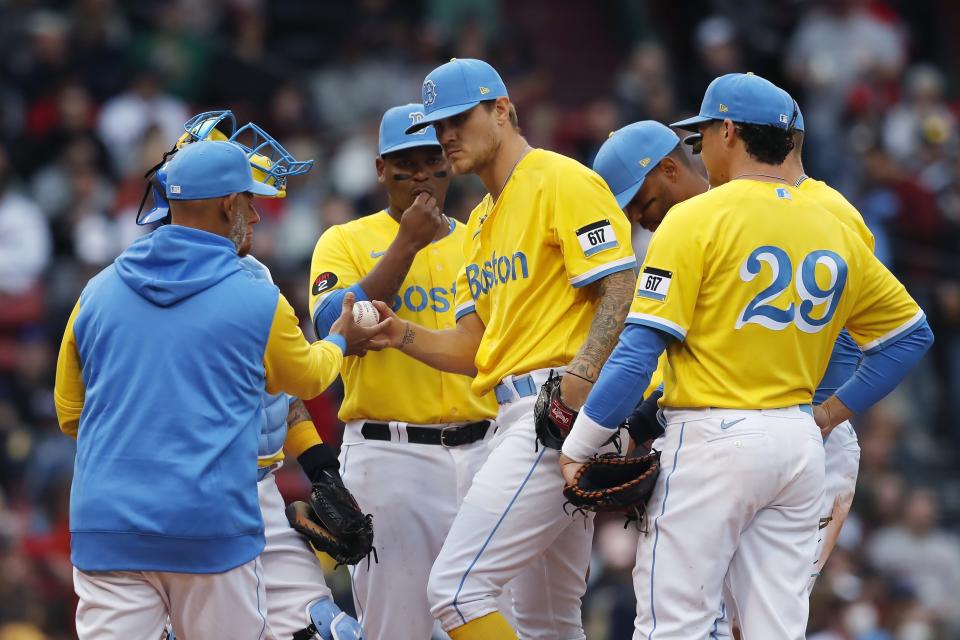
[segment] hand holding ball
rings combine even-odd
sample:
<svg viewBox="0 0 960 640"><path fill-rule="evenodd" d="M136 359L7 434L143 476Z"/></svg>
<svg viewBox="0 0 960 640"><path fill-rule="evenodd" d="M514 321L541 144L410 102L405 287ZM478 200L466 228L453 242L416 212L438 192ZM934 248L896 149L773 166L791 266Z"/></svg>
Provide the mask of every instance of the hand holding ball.
<svg viewBox="0 0 960 640"><path fill-rule="evenodd" d="M380 320L378 311L370 301L358 301L354 303L352 310L354 322L359 326L365 328L369 328L375 326Z"/></svg>

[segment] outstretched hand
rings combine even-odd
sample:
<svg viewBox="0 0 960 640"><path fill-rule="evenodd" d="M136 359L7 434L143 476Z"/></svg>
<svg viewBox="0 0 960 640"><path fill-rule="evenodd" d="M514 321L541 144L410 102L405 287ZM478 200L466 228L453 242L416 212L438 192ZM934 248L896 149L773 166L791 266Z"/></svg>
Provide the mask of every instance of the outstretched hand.
<svg viewBox="0 0 960 640"><path fill-rule="evenodd" d="M353 316L353 307L355 300L355 295L351 292L347 292L343 298L341 314L331 327L330 334L339 334L344 338L347 344L346 355L364 356L368 351L378 351L391 346L387 336L396 320L396 316L384 318L381 314L381 321L372 327L364 328L355 323Z"/></svg>

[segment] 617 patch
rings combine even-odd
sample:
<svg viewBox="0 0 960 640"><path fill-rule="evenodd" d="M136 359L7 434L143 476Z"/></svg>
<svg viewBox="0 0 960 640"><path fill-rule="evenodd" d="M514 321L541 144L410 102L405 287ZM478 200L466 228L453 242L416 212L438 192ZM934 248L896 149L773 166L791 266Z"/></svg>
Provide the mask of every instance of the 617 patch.
<svg viewBox="0 0 960 640"><path fill-rule="evenodd" d="M338 281L337 276L331 272L323 272L317 276L312 286L312 295L316 296L333 289Z"/></svg>
<svg viewBox="0 0 960 640"><path fill-rule="evenodd" d="M613 231L610 220L601 220L596 222L589 224L576 230L576 235L585 257L589 257L599 252L619 246L617 239Z"/></svg>
<svg viewBox="0 0 960 640"><path fill-rule="evenodd" d="M642 271L636 296L643 297L659 301L664 301L669 290L672 277L672 272L652 267L645 267Z"/></svg>

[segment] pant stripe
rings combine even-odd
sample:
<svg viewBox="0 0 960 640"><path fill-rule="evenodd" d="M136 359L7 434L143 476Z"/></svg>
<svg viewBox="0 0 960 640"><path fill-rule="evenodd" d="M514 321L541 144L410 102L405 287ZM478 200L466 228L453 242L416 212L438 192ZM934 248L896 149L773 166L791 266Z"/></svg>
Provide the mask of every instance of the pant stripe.
<svg viewBox="0 0 960 640"><path fill-rule="evenodd" d="M683 442L685 423L682 423L680 429L679 442L673 458L673 465L670 473L665 480L665 485L664 496L662 504L661 512L654 522L655 536L652 552L652 559L650 583L650 609L653 621L653 625L650 632L647 637L647 640L651 640L657 624L654 602L654 581L656 561L656 549L659 536L659 520L663 515L665 511L669 490L669 483L670 479L677 468L678 458Z"/></svg>
<svg viewBox="0 0 960 640"><path fill-rule="evenodd" d="M467 578L470 573L475 566L501 524L514 504L536 468L546 451L546 447L541 447L541 450L523 481L520 485L503 513L481 547L476 556L461 579L453 600L453 605L463 624L467 622L458 605L458 599Z"/></svg>
<svg viewBox="0 0 960 640"><path fill-rule="evenodd" d="M261 579L258 570L258 564L255 560L254 566L254 570L257 581L257 609L263 621L262 627L258 636L258 640L263 637L267 622L260 605L260 591L259 593Z"/></svg>
<svg viewBox="0 0 960 640"><path fill-rule="evenodd" d="M359 610L358 623L362 624L364 616L364 610L356 588L355 576L359 563L350 568L349 572L351 584L351 590L356 609ZM344 456L341 475L342 479L346 474L350 447L346 447L344 451Z"/></svg>

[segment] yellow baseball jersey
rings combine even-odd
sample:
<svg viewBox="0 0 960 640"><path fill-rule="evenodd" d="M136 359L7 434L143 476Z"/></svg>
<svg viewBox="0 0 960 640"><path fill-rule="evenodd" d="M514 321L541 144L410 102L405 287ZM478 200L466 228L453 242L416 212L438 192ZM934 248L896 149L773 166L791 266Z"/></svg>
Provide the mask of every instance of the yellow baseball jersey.
<svg viewBox="0 0 960 640"><path fill-rule="evenodd" d="M802 176L796 185L800 192L834 215L839 220L853 230L871 250L875 251L875 238L865 223L859 211L839 192L822 181L813 179L808 176Z"/></svg>
<svg viewBox="0 0 960 640"><path fill-rule="evenodd" d="M655 327L677 338L668 346L663 407L773 408L809 403L827 365L833 345L844 325L866 353L910 330L923 319L923 313L899 282L875 257L856 232L794 187L749 180L736 180L675 206L654 235L639 276L637 290L627 322Z"/></svg>
<svg viewBox="0 0 960 640"><path fill-rule="evenodd" d="M465 266L458 275L456 294L457 319L474 311L486 327L475 361L478 372L472 387L477 394L486 393L506 376L569 363L584 343L599 300L587 285L609 274L636 267L631 242L630 225L604 181L596 173L568 157L536 148L520 160L496 202L488 194L474 210L468 222L464 247Z"/></svg>
<svg viewBox="0 0 960 640"><path fill-rule="evenodd" d="M346 357L342 367L345 395L339 414L341 420L365 419L430 424L462 422L490 418L496 415L497 405L492 393L481 398L470 391L471 378L439 371L409 357L398 350L389 349L379 352L371 352L362 358ZM398 234L399 225L385 210L329 229L318 240L312 259L310 309L312 318L323 301L331 292L357 283L372 270ZM388 302L399 317L432 329L455 328L454 297L456 274L463 264L462 245L466 234L464 226L451 219L451 231L447 236L430 244L418 253L396 296Z"/></svg>

